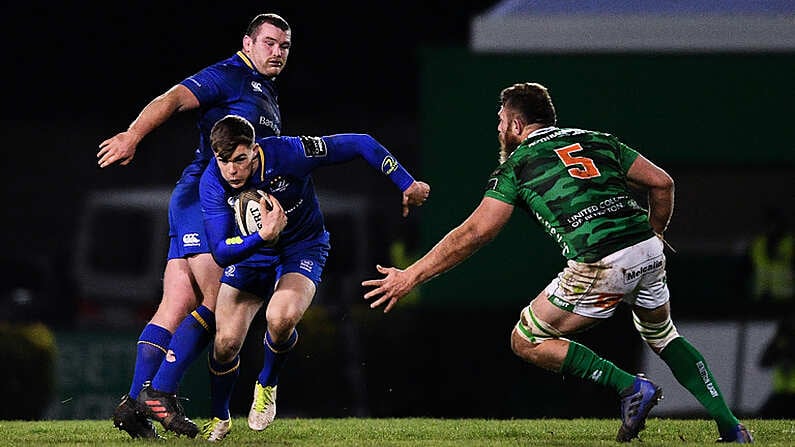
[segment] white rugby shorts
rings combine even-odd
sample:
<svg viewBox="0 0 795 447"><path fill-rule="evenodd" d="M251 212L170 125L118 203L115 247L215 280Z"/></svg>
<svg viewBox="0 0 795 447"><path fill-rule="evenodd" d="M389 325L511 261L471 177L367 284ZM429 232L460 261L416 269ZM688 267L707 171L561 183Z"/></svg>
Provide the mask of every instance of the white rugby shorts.
<svg viewBox="0 0 795 447"><path fill-rule="evenodd" d="M663 251L663 242L656 236L613 253L596 262L586 263L569 260L565 269L544 289L549 295L549 301L560 308L583 316L603 319L611 316L621 301L648 309L654 309L669 301L669 292L666 281L665 258Z"/></svg>

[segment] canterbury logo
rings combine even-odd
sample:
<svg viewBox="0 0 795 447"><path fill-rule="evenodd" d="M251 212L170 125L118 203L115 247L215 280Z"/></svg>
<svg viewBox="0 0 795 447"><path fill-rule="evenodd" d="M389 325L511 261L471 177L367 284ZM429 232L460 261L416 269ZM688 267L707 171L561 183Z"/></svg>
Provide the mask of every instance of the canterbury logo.
<svg viewBox="0 0 795 447"><path fill-rule="evenodd" d="M183 245L187 247L190 246L196 246L200 245L201 242L198 233L188 233L183 235L182 239L183 241Z"/></svg>

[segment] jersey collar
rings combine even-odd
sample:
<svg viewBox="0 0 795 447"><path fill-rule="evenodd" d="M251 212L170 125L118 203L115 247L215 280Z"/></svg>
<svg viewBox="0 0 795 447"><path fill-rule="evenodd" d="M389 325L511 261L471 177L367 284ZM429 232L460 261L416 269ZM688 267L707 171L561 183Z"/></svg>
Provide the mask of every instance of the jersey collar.
<svg viewBox="0 0 795 447"><path fill-rule="evenodd" d="M546 133L554 130L557 129L555 126L547 126L549 127L544 127L536 130L532 132L527 136L526 140Z"/></svg>
<svg viewBox="0 0 795 447"><path fill-rule="evenodd" d="M263 149L261 145L259 145L257 150L257 154L259 158L260 163L259 164L259 171L260 182L264 182L266 169L265 168L265 157Z"/></svg>
<svg viewBox="0 0 795 447"><path fill-rule="evenodd" d="M238 50L236 54L244 63L246 65L251 69L256 71L256 70L252 62L245 53L241 50Z"/></svg>
<svg viewBox="0 0 795 447"><path fill-rule="evenodd" d="M535 139L541 136L551 132L557 130L558 128L554 126L542 127L544 128L537 129L529 134L521 143L521 145L527 145L530 141Z"/></svg>
<svg viewBox="0 0 795 447"><path fill-rule="evenodd" d="M247 67L251 69L254 74L268 81L273 82L275 79L275 77L269 77L259 72L256 68L251 60L242 50L238 50L236 54Z"/></svg>

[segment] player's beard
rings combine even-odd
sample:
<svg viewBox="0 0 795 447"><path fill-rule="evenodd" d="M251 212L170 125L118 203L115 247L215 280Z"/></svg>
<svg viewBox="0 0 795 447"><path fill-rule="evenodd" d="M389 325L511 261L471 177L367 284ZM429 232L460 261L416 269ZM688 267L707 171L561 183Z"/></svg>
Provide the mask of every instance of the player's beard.
<svg viewBox="0 0 795 447"><path fill-rule="evenodd" d="M518 147L521 142L521 140L512 134L505 132L500 132L498 135L498 139L500 144L499 159L500 164L504 163L513 151Z"/></svg>

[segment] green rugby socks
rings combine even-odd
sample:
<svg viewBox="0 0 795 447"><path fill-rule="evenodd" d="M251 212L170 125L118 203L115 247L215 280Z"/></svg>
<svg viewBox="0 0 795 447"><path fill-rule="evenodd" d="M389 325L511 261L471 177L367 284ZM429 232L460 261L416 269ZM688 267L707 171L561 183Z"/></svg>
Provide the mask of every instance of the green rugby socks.
<svg viewBox="0 0 795 447"><path fill-rule="evenodd" d="M731 431L739 422L727 406L713 375L700 352L681 336L671 341L659 354L663 361L668 365L677 381L684 387L703 405L710 415L717 423L719 431L723 433Z"/></svg>
<svg viewBox="0 0 795 447"><path fill-rule="evenodd" d="M596 355L593 351L585 346L570 340L566 357L562 365L560 372L564 374L569 374L593 381L601 385L613 388L618 393L631 386L635 380L635 376L630 374L619 368L609 361Z"/></svg>

